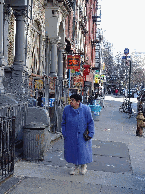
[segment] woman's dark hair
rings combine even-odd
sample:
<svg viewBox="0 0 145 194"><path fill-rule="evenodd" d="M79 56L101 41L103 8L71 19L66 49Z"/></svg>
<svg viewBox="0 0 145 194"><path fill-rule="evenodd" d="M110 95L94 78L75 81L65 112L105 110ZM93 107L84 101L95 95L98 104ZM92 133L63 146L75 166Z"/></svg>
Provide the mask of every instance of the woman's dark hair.
<svg viewBox="0 0 145 194"><path fill-rule="evenodd" d="M79 99L81 103L82 99L82 96L78 94L72 94L70 97L70 99L73 98L77 101L79 101Z"/></svg>

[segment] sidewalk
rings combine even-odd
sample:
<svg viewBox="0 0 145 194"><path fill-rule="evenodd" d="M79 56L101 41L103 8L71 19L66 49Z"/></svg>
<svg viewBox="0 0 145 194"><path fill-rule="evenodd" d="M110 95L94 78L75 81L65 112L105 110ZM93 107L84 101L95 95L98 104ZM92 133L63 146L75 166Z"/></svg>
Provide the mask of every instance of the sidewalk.
<svg viewBox="0 0 145 194"><path fill-rule="evenodd" d="M63 139L60 139L52 144L52 147L45 154L44 162L28 162L22 160L15 164L15 169L14 176L0 186L0 194L7 192L7 193L14 194L36 193L45 194L59 193L66 194L94 193L107 194L119 194L126 193L141 194L145 193L145 165L144 161L145 155L145 138L136 137L135 133L136 131L136 117L128 118L127 114L118 112L120 107L122 98L117 98L106 96L105 99L105 106L102 110L98 121L95 121L95 135L93 139L93 163L88 164L88 172L84 175L76 175L72 176L68 174L73 164L67 164L63 157ZM135 99L132 98L134 110L136 108Z"/></svg>

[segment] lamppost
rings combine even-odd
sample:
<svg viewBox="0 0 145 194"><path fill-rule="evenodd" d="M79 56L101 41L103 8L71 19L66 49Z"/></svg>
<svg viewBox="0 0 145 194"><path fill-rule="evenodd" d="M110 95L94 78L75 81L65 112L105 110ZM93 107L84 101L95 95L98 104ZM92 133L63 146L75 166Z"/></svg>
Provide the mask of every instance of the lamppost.
<svg viewBox="0 0 145 194"><path fill-rule="evenodd" d="M131 72L131 58L129 61L130 65L129 74L129 102L130 100L130 84Z"/></svg>
<svg viewBox="0 0 145 194"><path fill-rule="evenodd" d="M129 102L130 100L130 84L131 70L131 60L128 62L130 62L130 66L129 75ZM127 56L129 53L129 49L127 48L125 48L124 53L126 55L125 59L126 57L126 61L128 64Z"/></svg>

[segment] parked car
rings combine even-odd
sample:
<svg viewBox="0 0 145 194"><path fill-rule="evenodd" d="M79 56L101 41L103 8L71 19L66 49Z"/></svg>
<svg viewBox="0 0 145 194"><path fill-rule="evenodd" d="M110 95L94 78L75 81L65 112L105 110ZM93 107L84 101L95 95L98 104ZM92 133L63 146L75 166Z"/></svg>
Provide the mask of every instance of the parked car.
<svg viewBox="0 0 145 194"><path fill-rule="evenodd" d="M120 95L125 95L125 89L123 87L120 91Z"/></svg>
<svg viewBox="0 0 145 194"><path fill-rule="evenodd" d="M129 95L131 99L131 97L134 98L134 94L132 90L130 90L130 95L129 94L129 90L128 92L128 96L127 96L129 99Z"/></svg>
<svg viewBox="0 0 145 194"><path fill-rule="evenodd" d="M131 89L133 93L136 93L137 91L137 89L135 88L133 88Z"/></svg>
<svg viewBox="0 0 145 194"><path fill-rule="evenodd" d="M145 91L145 88L142 89L137 92L138 97L141 98L141 97Z"/></svg>

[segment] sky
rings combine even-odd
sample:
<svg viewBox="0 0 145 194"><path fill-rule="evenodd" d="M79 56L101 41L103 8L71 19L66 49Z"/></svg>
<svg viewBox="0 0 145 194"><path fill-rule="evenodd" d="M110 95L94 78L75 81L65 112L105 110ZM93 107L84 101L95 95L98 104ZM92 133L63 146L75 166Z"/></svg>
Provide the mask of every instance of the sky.
<svg viewBox="0 0 145 194"><path fill-rule="evenodd" d="M103 36L104 36L106 40L113 44L113 52L114 56L119 52L124 53L124 49L127 48L129 49L129 53L136 52L134 51L141 52L145 52L145 0L99 0L99 5L101 5L101 25L98 25L98 28L102 28L103 32Z"/></svg>

